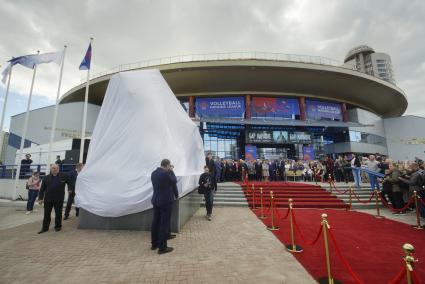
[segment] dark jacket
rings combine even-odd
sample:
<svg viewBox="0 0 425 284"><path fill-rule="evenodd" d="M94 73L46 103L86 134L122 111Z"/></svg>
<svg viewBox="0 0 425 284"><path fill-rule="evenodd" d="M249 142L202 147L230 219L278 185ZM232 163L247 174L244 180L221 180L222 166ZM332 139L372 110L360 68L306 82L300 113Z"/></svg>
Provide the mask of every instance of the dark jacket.
<svg viewBox="0 0 425 284"><path fill-rule="evenodd" d="M210 173L205 173L201 174L199 181L199 186L201 186L204 190L205 191L210 191L214 188L212 180L212 177Z"/></svg>
<svg viewBox="0 0 425 284"><path fill-rule="evenodd" d="M176 177L172 171L168 171L162 168L157 168L151 175L151 179L153 186L153 194L151 202L155 206L162 206L172 204L175 198L178 199L177 181Z"/></svg>
<svg viewBox="0 0 425 284"><path fill-rule="evenodd" d="M209 171L214 177L216 169L215 168L215 163L213 159L209 159L207 156L206 161L206 165L209 169Z"/></svg>
<svg viewBox="0 0 425 284"><path fill-rule="evenodd" d="M75 194L75 187L78 174L78 173L74 168L73 170L69 172L69 176L70 182L68 186L68 190Z"/></svg>
<svg viewBox="0 0 425 284"><path fill-rule="evenodd" d="M63 202L65 195L65 184L70 184L70 179L68 174L64 173L58 173L58 179L56 179L50 174L44 177L41 186L39 196L39 200L44 200L44 202Z"/></svg>
<svg viewBox="0 0 425 284"><path fill-rule="evenodd" d="M401 180L407 184L409 185L409 189L411 192L415 191L419 192L424 190L420 184L421 182L421 173L419 170L412 173L409 179L401 178L399 179Z"/></svg>

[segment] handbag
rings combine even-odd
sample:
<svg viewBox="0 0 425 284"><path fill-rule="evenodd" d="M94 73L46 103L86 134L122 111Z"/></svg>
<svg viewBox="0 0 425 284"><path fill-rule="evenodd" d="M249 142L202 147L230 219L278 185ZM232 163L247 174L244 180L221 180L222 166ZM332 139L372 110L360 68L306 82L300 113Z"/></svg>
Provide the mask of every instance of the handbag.
<svg viewBox="0 0 425 284"><path fill-rule="evenodd" d="M198 193L200 194L204 194L205 192L205 188L202 186L198 186Z"/></svg>

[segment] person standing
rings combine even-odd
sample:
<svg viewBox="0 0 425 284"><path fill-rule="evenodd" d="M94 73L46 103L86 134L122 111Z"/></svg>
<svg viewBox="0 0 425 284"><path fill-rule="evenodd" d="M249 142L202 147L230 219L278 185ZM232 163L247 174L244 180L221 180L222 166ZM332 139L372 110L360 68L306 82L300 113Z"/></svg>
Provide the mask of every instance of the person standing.
<svg viewBox="0 0 425 284"><path fill-rule="evenodd" d="M69 175L65 173L60 173L58 164L51 165L51 166L49 175L45 176L41 184L40 192L39 197L39 204L44 204L44 215L42 229L37 233L41 234L49 230L51 219L51 212L54 207L55 213L55 228L54 226L56 232L60 231L62 226L62 211L65 194L65 184L69 185Z"/></svg>
<svg viewBox="0 0 425 284"><path fill-rule="evenodd" d="M262 175L265 182L268 182L269 180L269 165L268 160L264 160L262 164Z"/></svg>
<svg viewBox="0 0 425 284"><path fill-rule="evenodd" d="M207 220L211 221L212 217L213 202L215 190L214 190L212 182L212 177L207 166L204 166L204 172L200 177L199 181L199 185L204 193L205 205L207 213L206 216Z"/></svg>
<svg viewBox="0 0 425 284"><path fill-rule="evenodd" d="M20 178L24 178L28 176L30 171L30 167L33 161L30 154L26 154L25 157L26 158L21 160Z"/></svg>
<svg viewBox="0 0 425 284"><path fill-rule="evenodd" d="M28 193L27 209L26 214L28 215L33 212L33 210L34 204L37 198L39 193L41 180L40 180L39 176L39 172L33 172L32 176L29 178L26 184L27 185Z"/></svg>
<svg viewBox="0 0 425 284"><path fill-rule="evenodd" d="M351 166L354 180L355 186L355 187L360 188L361 177L360 175L361 161L359 156L355 156L353 153L353 157L351 160Z"/></svg>
<svg viewBox="0 0 425 284"><path fill-rule="evenodd" d="M374 155L370 155L368 160L365 163L365 164L369 170L373 172L378 173L380 172L379 165L378 167L379 163L378 160L377 162ZM379 191L380 189L379 183L376 175L372 174L373 173L368 173L369 180L370 182L372 192L373 190L374 192L375 188Z"/></svg>
<svg viewBox="0 0 425 284"><path fill-rule="evenodd" d="M72 204L74 203L75 195L75 187L78 174L79 174L83 167L83 163L78 163L73 170L69 173L69 177L70 181L68 188L68 197L67 204L65 209L64 220L65 220L69 219L69 215L71 210ZM78 218L79 214L79 208L77 207L75 208L76 212L76 215Z"/></svg>
<svg viewBox="0 0 425 284"><path fill-rule="evenodd" d="M158 247L158 254L170 253L174 249L167 246L167 240L169 236L171 217L173 201L178 198L177 179L172 169L173 168L169 159L163 159L161 162L160 167L151 173L151 179L153 187L153 195L151 201L153 205L153 217L151 231L151 249L155 251Z"/></svg>
<svg viewBox="0 0 425 284"><path fill-rule="evenodd" d="M218 188L217 187L215 177L216 170L215 165L215 163L212 157L212 154L210 153L208 153L206 159L206 166L208 166L210 172L213 179L213 181L212 179L214 189Z"/></svg>

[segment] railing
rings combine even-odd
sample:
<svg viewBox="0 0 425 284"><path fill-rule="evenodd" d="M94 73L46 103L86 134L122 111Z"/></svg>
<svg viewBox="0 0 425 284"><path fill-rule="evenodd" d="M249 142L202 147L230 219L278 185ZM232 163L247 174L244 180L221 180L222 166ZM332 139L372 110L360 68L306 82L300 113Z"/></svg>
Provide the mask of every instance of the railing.
<svg viewBox="0 0 425 284"><path fill-rule="evenodd" d="M150 59L116 66L111 69L91 75L89 79L92 79L119 72L161 65L169 64L190 62L209 61L232 60L248 59L282 61L306 63L322 65L327 65L341 67L347 69L356 70L355 67L342 66L342 62L332 59L326 57L305 55L293 54L276 53L252 51L253 52L238 52L216 53L182 55ZM81 84L85 82L86 78L81 79Z"/></svg>
<svg viewBox="0 0 425 284"><path fill-rule="evenodd" d="M47 164L31 164L27 169L26 165L21 165L20 179L26 179L31 176L33 172L39 172L41 177L49 173L49 169ZM16 176L18 165L16 164L11 164L7 165L0 165L0 179L12 179L16 178ZM60 172L69 172L75 168L75 164L60 164L59 167Z"/></svg>

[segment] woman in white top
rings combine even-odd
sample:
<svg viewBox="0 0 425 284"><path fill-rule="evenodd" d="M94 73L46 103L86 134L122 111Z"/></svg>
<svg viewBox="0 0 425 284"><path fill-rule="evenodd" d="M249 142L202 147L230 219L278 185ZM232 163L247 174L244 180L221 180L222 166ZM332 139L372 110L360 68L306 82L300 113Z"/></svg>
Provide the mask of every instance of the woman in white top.
<svg viewBox="0 0 425 284"><path fill-rule="evenodd" d="M27 208L26 215L30 214L33 210L34 204L38 196L38 195L40 188L41 180L39 176L39 172L33 172L32 176L27 180L26 186L28 190L28 195Z"/></svg>
<svg viewBox="0 0 425 284"><path fill-rule="evenodd" d="M263 161L262 166L262 174L264 181L268 182L269 178L269 165L267 160L265 161Z"/></svg>

